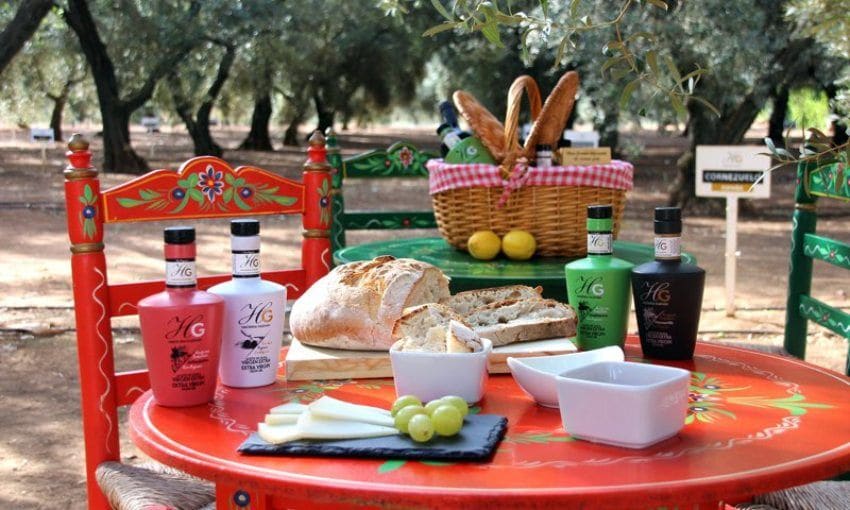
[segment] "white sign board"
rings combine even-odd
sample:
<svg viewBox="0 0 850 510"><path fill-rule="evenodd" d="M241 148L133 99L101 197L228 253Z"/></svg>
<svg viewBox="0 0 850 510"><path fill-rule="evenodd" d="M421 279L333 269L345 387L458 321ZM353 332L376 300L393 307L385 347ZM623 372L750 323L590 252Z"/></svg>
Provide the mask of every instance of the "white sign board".
<svg viewBox="0 0 850 510"><path fill-rule="evenodd" d="M150 116L146 115L141 118L141 126L145 128L149 133L155 132L159 132L160 122L158 116Z"/></svg>
<svg viewBox="0 0 850 510"><path fill-rule="evenodd" d="M30 129L30 142L36 142L40 141L43 142L54 142L54 132L52 128L42 128L34 127Z"/></svg>
<svg viewBox="0 0 850 510"><path fill-rule="evenodd" d="M735 305L734 301L736 277L736 264L738 255L737 244L738 199L742 197L747 198L770 198L770 173L766 172L770 167L771 161L769 157L763 154L765 148L761 146L696 146L696 195L707 197L726 197L725 265L726 315L731 317L735 315Z"/></svg>
<svg viewBox="0 0 850 510"><path fill-rule="evenodd" d="M571 147L576 148L587 148L591 147L594 148L599 146L600 134L595 131L586 131L564 130L563 138L571 141Z"/></svg>
<svg viewBox="0 0 850 510"><path fill-rule="evenodd" d="M696 195L706 197L729 197L734 196L748 198L770 198L770 173L765 171L771 167L770 157L764 154L766 149L762 146L697 146L696 151Z"/></svg>

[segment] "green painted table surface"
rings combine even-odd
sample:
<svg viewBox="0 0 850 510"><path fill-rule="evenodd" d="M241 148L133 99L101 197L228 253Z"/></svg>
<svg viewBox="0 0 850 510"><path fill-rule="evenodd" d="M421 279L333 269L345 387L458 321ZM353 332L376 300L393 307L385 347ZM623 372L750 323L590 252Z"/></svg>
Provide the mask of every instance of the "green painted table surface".
<svg viewBox="0 0 850 510"><path fill-rule="evenodd" d="M428 238L402 239L369 243L341 249L334 253L334 263L339 264L372 259L382 255L412 258L438 266L451 280L451 289L453 293L472 289L515 284L542 286L545 297L566 301L566 285L563 266L572 259L559 257L539 258L521 262L508 260L502 256L492 261L478 261L468 254L450 246L441 238ZM654 259L654 249L652 245L617 240L614 244L614 255L637 265ZM697 263L692 255L683 252L683 261Z"/></svg>

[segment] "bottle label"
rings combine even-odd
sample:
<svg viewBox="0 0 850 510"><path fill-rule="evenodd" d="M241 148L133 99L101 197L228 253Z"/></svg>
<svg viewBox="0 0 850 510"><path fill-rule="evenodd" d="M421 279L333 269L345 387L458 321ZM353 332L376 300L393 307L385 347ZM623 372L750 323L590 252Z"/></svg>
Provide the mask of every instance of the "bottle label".
<svg viewBox="0 0 850 510"><path fill-rule="evenodd" d="M671 310L672 289L670 283L666 281L651 280L642 282L640 286L640 293L636 297L639 324L643 332L643 340L654 347L659 348L664 348L673 345L673 337L671 333L676 324L677 318L675 311Z"/></svg>
<svg viewBox="0 0 850 510"><path fill-rule="evenodd" d="M593 271L577 275L569 281L569 298L576 310L578 317L577 341L582 349L594 348L609 345L620 344L624 337L628 314L628 293L624 291L628 284L628 273L614 274Z"/></svg>
<svg viewBox="0 0 850 510"><path fill-rule="evenodd" d="M197 282L194 260L166 260L166 286L171 287L188 287L195 286Z"/></svg>
<svg viewBox="0 0 850 510"><path fill-rule="evenodd" d="M456 130L450 130L443 138L443 143L450 149L457 145L461 140Z"/></svg>
<svg viewBox="0 0 850 510"><path fill-rule="evenodd" d="M205 376L206 367L210 360L210 351L200 346L206 333L206 326L204 314L191 313L183 316L177 315L168 320L166 327L165 339L169 346L169 361L172 374L171 383L171 388L180 391L195 391L208 384Z"/></svg>
<svg viewBox="0 0 850 510"><path fill-rule="evenodd" d="M232 252L232 275L235 277L256 277L260 275L260 270L259 251L248 251L244 252Z"/></svg>
<svg viewBox="0 0 850 510"><path fill-rule="evenodd" d="M544 168L552 166L552 153L548 151L542 151L537 153L536 157L535 166L539 168Z"/></svg>
<svg viewBox="0 0 850 510"><path fill-rule="evenodd" d="M591 254L611 254L613 251L613 237L610 232L602 233L589 232L587 238L587 251Z"/></svg>
<svg viewBox="0 0 850 510"><path fill-rule="evenodd" d="M655 237L654 245L655 249L655 259L677 259L681 258L681 237Z"/></svg>
<svg viewBox="0 0 850 510"><path fill-rule="evenodd" d="M220 372L221 379L224 384L240 387L252 387L271 383L275 378L278 366L280 347L283 336L283 321L285 305L285 293L275 296L262 296L241 298L237 296L232 296L226 306L229 311L226 315L232 317L232 322L224 326Z"/></svg>

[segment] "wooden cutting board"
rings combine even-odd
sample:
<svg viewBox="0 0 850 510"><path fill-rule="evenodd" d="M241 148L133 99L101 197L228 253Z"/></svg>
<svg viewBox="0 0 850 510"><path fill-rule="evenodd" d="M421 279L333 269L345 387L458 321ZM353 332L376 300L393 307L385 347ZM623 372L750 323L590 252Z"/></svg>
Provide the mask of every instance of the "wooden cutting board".
<svg viewBox="0 0 850 510"><path fill-rule="evenodd" d="M388 351L354 351L313 347L301 344L297 339L293 339L285 360L287 380L339 379L360 378L378 378L393 377ZM510 373L506 361L507 357L521 357L563 354L577 351L572 341L566 338L550 339L517 343L494 348L489 360L488 369L491 374Z"/></svg>

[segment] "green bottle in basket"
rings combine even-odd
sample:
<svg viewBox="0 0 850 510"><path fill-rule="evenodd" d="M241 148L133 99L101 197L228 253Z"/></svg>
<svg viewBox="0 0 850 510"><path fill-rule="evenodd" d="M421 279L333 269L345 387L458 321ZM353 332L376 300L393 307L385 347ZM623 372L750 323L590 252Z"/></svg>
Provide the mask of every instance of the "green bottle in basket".
<svg viewBox="0 0 850 510"><path fill-rule="evenodd" d="M461 140L452 147L444 158L445 163L462 164L474 163L489 164L495 164L496 162L492 155L479 139L471 136Z"/></svg>
<svg viewBox="0 0 850 510"><path fill-rule="evenodd" d="M612 213L612 205L593 205L588 207L587 229L588 233L588 257L568 263L565 267L569 302L574 308L578 316L578 323L576 339L579 350L589 350L612 345L623 347L628 323L630 298L630 276L633 264L613 256Z"/></svg>
<svg viewBox="0 0 850 510"><path fill-rule="evenodd" d="M446 163L459 164L475 163L490 164L495 164L495 160L489 151L478 138L473 137L467 132L460 130L454 110L450 102L443 101L438 106L443 123L437 129L437 133L441 139L441 152Z"/></svg>

